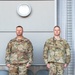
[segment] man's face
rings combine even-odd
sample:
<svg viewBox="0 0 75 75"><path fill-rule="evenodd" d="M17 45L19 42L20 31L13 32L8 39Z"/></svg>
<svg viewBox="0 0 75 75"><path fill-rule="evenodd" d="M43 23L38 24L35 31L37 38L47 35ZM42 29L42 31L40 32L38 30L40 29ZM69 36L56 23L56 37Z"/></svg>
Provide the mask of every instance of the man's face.
<svg viewBox="0 0 75 75"><path fill-rule="evenodd" d="M60 28L59 27L55 27L54 30L54 36L60 36Z"/></svg>
<svg viewBox="0 0 75 75"><path fill-rule="evenodd" d="M17 27L19 28L16 28L16 32L17 36L22 36L23 32L23 29L21 27Z"/></svg>

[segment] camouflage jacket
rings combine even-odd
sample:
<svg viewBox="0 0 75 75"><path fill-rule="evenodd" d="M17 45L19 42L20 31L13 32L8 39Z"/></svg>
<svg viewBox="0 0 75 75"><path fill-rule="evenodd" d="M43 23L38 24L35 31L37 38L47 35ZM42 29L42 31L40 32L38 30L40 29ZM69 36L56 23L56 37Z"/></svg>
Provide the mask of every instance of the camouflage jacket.
<svg viewBox="0 0 75 75"><path fill-rule="evenodd" d="M23 37L23 39L19 40L18 40L15 38L11 40L10 41L7 46L6 51L6 58L5 56L6 64L10 63L9 64L23 63L32 63L33 51L33 47L31 43L28 39Z"/></svg>
<svg viewBox="0 0 75 75"><path fill-rule="evenodd" d="M56 40L54 37L49 39L45 42L43 54L44 60L46 64L52 62L62 63L66 63L69 64L71 58L70 47L68 43L66 42L67 41L61 38L59 39L61 40Z"/></svg>

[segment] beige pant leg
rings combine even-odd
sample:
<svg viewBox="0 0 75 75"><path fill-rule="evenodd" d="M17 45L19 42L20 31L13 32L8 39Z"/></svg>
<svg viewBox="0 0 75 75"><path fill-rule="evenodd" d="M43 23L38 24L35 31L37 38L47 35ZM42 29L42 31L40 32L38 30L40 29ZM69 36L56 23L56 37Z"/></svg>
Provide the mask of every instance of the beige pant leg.
<svg viewBox="0 0 75 75"><path fill-rule="evenodd" d="M57 71L57 75L63 75L64 73L64 69L63 64L56 64L57 68L56 67Z"/></svg>
<svg viewBox="0 0 75 75"><path fill-rule="evenodd" d="M27 71L26 64L22 64L24 65L19 65L19 75L27 75Z"/></svg>
<svg viewBox="0 0 75 75"><path fill-rule="evenodd" d="M56 65L54 63L50 63L49 75L56 75Z"/></svg>
<svg viewBox="0 0 75 75"><path fill-rule="evenodd" d="M50 63L49 75L63 75L64 71L63 64L57 63Z"/></svg>
<svg viewBox="0 0 75 75"><path fill-rule="evenodd" d="M18 75L18 67L15 65L10 65L9 70L9 75Z"/></svg>

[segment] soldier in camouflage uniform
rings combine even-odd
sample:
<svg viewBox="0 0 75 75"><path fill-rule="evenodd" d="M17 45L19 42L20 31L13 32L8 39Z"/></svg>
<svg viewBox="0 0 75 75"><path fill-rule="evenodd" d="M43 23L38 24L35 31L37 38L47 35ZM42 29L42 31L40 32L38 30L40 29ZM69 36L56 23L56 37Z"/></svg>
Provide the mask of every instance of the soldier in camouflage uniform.
<svg viewBox="0 0 75 75"><path fill-rule="evenodd" d="M69 63L71 58L70 47L68 43L67 44L66 40L62 39L60 36L60 27L59 26L55 26L54 29L54 37L53 37L49 39L45 42L43 54L44 60L46 64L48 69L49 69L49 75L63 75L64 69L64 68L68 66Z"/></svg>
<svg viewBox="0 0 75 75"><path fill-rule="evenodd" d="M33 51L33 47L30 41L28 41L30 40L24 37L23 36L23 27L22 26L18 26L17 25L16 30L17 37L11 40L10 41L7 46L6 51L6 57L5 58L7 67L9 68L9 75L27 75L27 68L31 65L32 61Z"/></svg>

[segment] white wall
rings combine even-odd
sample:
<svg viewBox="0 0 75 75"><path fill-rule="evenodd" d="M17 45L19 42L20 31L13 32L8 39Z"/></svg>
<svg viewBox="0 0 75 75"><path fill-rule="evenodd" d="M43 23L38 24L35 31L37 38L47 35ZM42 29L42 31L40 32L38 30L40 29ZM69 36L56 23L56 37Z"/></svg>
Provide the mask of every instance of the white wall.
<svg viewBox="0 0 75 75"><path fill-rule="evenodd" d="M54 1L0 1L0 12L1 10L0 15L0 22L1 28L0 26L0 31L15 31L15 26L20 25L21 25L26 29L23 31L52 31L53 29L53 27L55 23L55 6ZM26 4L24 3L29 3L31 5L32 9L32 11L29 17L25 18L23 18L17 15L16 10L18 5L21 4Z"/></svg>

